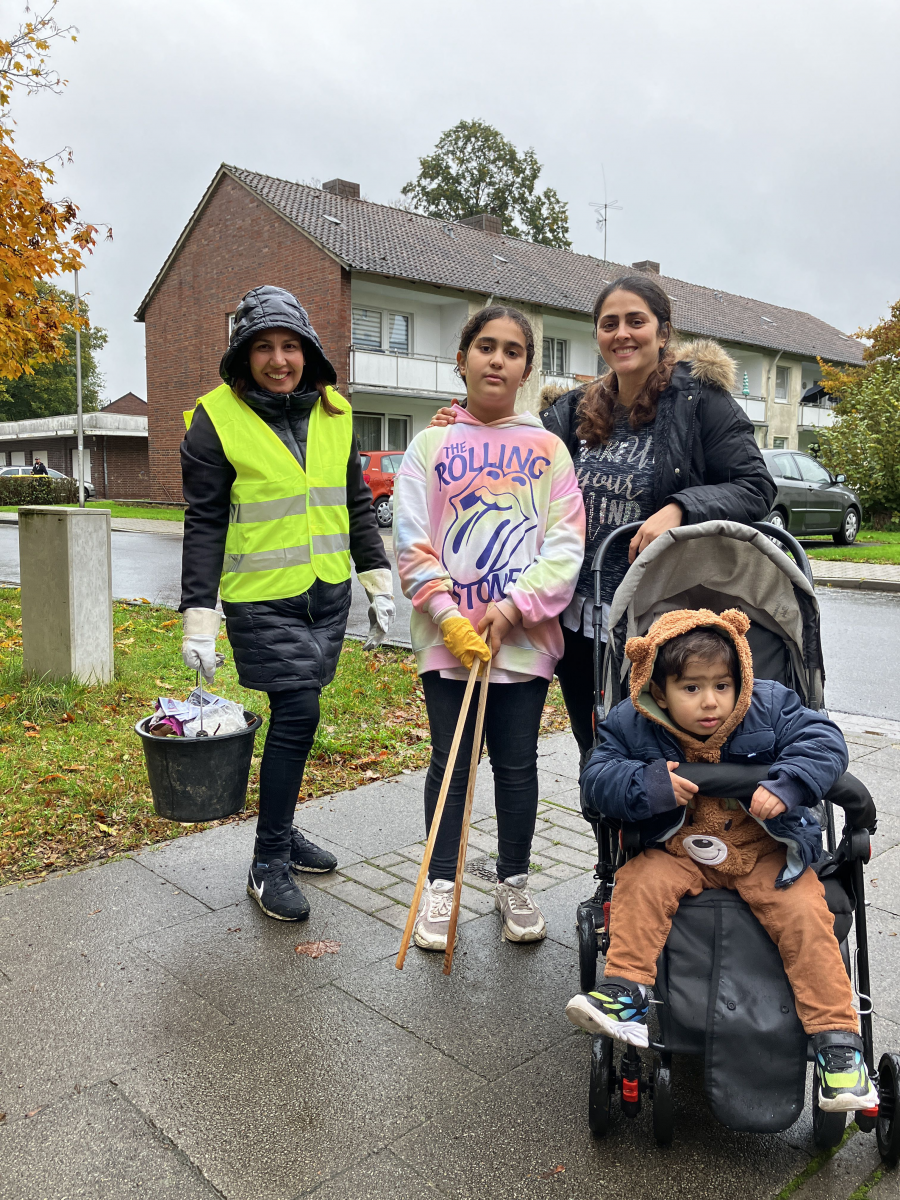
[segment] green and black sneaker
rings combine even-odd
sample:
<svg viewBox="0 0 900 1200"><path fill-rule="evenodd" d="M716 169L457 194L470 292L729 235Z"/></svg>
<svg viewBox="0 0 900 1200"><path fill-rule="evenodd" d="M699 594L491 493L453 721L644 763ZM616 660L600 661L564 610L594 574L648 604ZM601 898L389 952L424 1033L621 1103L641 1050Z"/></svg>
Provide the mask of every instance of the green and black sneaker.
<svg viewBox="0 0 900 1200"><path fill-rule="evenodd" d="M602 980L595 991L586 994L580 993L571 999L566 1007L566 1016L575 1025L593 1034L602 1034L639 1047L648 1047L648 1031L646 1022L649 1009L649 990L642 985L617 977L607 977Z"/></svg>
<svg viewBox="0 0 900 1200"><path fill-rule="evenodd" d="M862 1039L856 1034L842 1031L828 1031L814 1035L813 1044L819 1089L819 1107L825 1112L844 1112L877 1108L879 1102L878 1092L871 1084L864 1059Z"/></svg>

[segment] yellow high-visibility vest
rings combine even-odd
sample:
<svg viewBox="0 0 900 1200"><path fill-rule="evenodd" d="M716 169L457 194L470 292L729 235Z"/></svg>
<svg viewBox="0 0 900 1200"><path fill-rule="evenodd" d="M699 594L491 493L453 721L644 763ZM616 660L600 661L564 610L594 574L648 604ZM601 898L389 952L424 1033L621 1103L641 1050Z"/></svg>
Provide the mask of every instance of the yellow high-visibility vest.
<svg viewBox="0 0 900 1200"><path fill-rule="evenodd" d="M342 411L340 417L326 414L318 400L310 413L305 470L266 423L224 383L195 402L205 409L217 432L225 454L235 471L220 593L224 601L249 602L288 598L308 591L317 577L334 585L350 578L349 517L346 502L346 476L353 435L350 403L329 387L328 399ZM187 427L195 410L184 412Z"/></svg>

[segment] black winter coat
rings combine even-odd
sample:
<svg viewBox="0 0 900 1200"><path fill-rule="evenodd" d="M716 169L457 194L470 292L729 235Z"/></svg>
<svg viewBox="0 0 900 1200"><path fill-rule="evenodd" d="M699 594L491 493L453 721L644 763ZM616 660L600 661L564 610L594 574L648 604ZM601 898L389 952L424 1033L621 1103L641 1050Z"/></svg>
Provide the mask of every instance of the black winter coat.
<svg viewBox="0 0 900 1200"><path fill-rule="evenodd" d="M674 501L683 508L685 525L718 519L748 523L765 519L774 500L776 489L754 437L752 424L727 390L733 371L733 361L714 343L703 340L683 347L669 386L659 399L655 430L654 512ZM584 389L576 389L560 397L540 414L545 427L556 433L566 444L574 460L579 451L576 410Z"/></svg>

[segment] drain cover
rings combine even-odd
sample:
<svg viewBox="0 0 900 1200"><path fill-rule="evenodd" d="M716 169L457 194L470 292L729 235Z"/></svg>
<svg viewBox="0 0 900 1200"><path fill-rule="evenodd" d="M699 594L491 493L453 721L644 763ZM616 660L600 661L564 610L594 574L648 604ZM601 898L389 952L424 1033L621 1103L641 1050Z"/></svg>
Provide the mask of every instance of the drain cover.
<svg viewBox="0 0 900 1200"><path fill-rule="evenodd" d="M466 872L477 877L492 883L497 883L497 876L493 861L488 856L471 860L467 862L465 868Z"/></svg>

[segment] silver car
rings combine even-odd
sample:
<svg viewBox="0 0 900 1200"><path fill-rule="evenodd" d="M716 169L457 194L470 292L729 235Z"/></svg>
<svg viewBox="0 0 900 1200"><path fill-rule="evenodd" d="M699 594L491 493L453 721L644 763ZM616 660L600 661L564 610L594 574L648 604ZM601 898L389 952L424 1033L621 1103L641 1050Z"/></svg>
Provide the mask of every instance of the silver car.
<svg viewBox="0 0 900 1200"><path fill-rule="evenodd" d="M32 476L32 467L28 466L10 466L8 467L0 468L0 477L4 477L17 475ZM84 485L85 495L85 499L93 499L95 494L95 487L89 482L85 481ZM56 470L48 468L47 474L50 478L57 479L62 479L71 478Z"/></svg>

